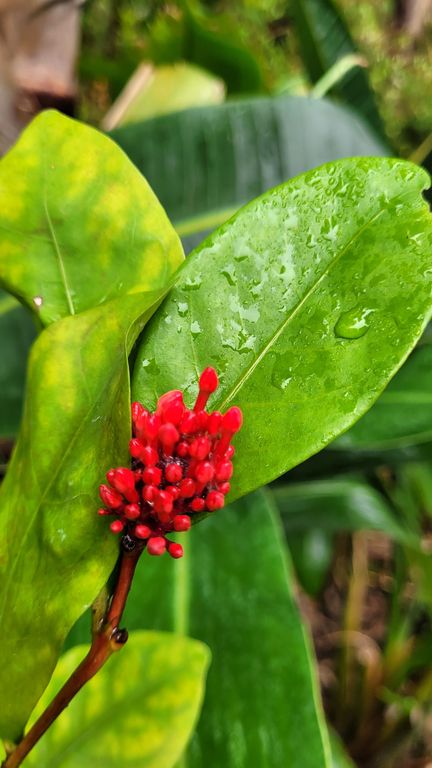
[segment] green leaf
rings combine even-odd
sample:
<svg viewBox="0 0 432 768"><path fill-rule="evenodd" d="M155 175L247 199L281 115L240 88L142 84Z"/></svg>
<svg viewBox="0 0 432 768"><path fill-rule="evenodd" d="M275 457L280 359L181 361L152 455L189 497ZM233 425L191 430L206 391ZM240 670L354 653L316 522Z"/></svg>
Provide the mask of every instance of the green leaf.
<svg viewBox="0 0 432 768"><path fill-rule="evenodd" d="M313 596L317 595L324 586L334 555L334 534L344 531L367 530L381 530L394 540L407 544L419 546L419 538L396 514L384 497L365 482L355 478L337 478L300 483L278 484L272 487L271 492L280 511L289 547L297 576L304 589Z"/></svg>
<svg viewBox="0 0 432 768"><path fill-rule="evenodd" d="M116 560L118 546L105 521L98 517L98 487L107 469L127 461L130 432L130 407L128 351L160 296L151 293L124 297L79 315L54 323L40 335L31 353L23 423L16 448L0 494L0 624L2 628L2 663L0 667L0 691L14 691L3 703L0 716L0 735L11 740L16 739L49 679L67 633L78 617L90 604L106 581Z"/></svg>
<svg viewBox="0 0 432 768"><path fill-rule="evenodd" d="M271 492L281 513L285 530L289 538L292 533L307 532L320 528L328 533L361 530L379 530L398 541L406 541L410 539L411 533L396 516L393 510L381 494L365 482L355 478L336 478L304 483L294 483L273 486Z"/></svg>
<svg viewBox="0 0 432 768"><path fill-rule="evenodd" d="M36 334L34 323L28 312L12 297L0 291L0 354L2 363L0 373L0 437L12 437L18 431L21 415L24 392L26 364L30 348Z"/></svg>
<svg viewBox="0 0 432 768"><path fill-rule="evenodd" d="M0 164L0 283L38 314L44 325L69 314L73 315L97 305L131 293L162 289L183 258L181 245L161 206L146 182L123 153L109 138L89 127L48 110L40 114L24 132L16 145Z"/></svg>
<svg viewBox="0 0 432 768"><path fill-rule="evenodd" d="M333 0L299 0L290 5L290 11L294 18L297 36L304 65L313 83L319 81L331 68L341 58L357 52L348 29ZM376 105L375 98L364 69L358 68L347 73L333 90L362 114L381 137L385 136L384 126Z"/></svg>
<svg viewBox="0 0 432 768"><path fill-rule="evenodd" d="M181 235L189 243L193 234L221 224L241 206L271 187L325 162L345 157L388 154L388 150L374 136L361 119L347 109L325 100L282 96L274 98L259 98L229 102L221 106L192 109L118 129L111 134L148 180Z"/></svg>
<svg viewBox="0 0 432 768"><path fill-rule="evenodd" d="M254 93L263 90L263 81L260 68L254 55L244 41L242 31L230 15L219 12L209 14L195 3L183 2L181 12L177 17L164 15L159 16L150 29L150 58L157 63L180 61L188 61L208 70L225 81L229 93Z"/></svg>
<svg viewBox="0 0 432 768"><path fill-rule="evenodd" d="M244 409L244 427L236 438L237 453L231 500L277 477L325 446L368 410L405 359L422 332L431 312L431 279L432 218L421 194L428 180L424 171L404 161L381 159L355 159L329 164L299 177L253 201L193 252L178 275L177 283L144 332L134 368L133 397L152 407L161 393L176 388L185 390L187 404L193 404L198 373L209 364L220 372L221 385L209 405L220 410L234 403Z"/></svg>
<svg viewBox="0 0 432 768"><path fill-rule="evenodd" d="M432 441L432 345L428 343L415 349L403 367L391 382L372 409L353 427L333 444L331 448L345 450L391 450Z"/></svg>
<svg viewBox="0 0 432 768"><path fill-rule="evenodd" d="M289 532L288 544L296 576L304 590L310 595L314 597L318 595L324 587L334 556L334 536L325 530L319 528L309 530Z"/></svg>
<svg viewBox="0 0 432 768"><path fill-rule="evenodd" d="M208 678L203 711L196 733L181 768L203 768L207 766L271 766L275 768L326 768L330 765L326 733L310 646L292 594L292 573L288 563L277 515L267 494L259 492L212 516L181 538L186 548L185 557L180 561L144 556L139 566L124 619L125 625L131 628L161 628L191 635L209 645L213 659Z"/></svg>
<svg viewBox="0 0 432 768"><path fill-rule="evenodd" d="M136 632L131 635L125 648L111 657L107 664L79 693L50 729L24 762L25 767L64 768L89 768L102 765L106 768L172 768L185 748L199 713L204 691L205 677L210 658L208 650L201 642L164 633ZM87 651L87 647L80 646L71 650L60 659L48 688L38 705L32 720L41 714L64 682L72 673Z"/></svg>

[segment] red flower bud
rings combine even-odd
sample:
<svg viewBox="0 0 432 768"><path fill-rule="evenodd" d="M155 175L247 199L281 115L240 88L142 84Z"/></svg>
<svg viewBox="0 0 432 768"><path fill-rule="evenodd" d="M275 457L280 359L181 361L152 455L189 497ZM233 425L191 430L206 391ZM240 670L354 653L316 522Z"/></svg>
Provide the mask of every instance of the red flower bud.
<svg viewBox="0 0 432 768"><path fill-rule="evenodd" d="M158 490L154 496L154 507L157 512L164 513L171 513L173 506L173 500L170 494L163 490Z"/></svg>
<svg viewBox="0 0 432 768"><path fill-rule="evenodd" d="M198 464L195 468L194 473L195 478L201 483L206 484L212 480L215 472L213 464L208 461L203 461Z"/></svg>
<svg viewBox="0 0 432 768"><path fill-rule="evenodd" d="M210 451L211 447L211 443L208 437L202 436L197 438L191 442L189 452L191 456L200 460L205 459L208 455Z"/></svg>
<svg viewBox="0 0 432 768"><path fill-rule="evenodd" d="M122 504L123 499L121 495L115 490L103 484L99 489L100 496L104 504L111 509L115 509L119 508Z"/></svg>
<svg viewBox="0 0 432 768"><path fill-rule="evenodd" d="M183 548L180 544L174 542L170 542L168 545L168 551L171 557L175 559L181 558L182 557L184 553Z"/></svg>
<svg viewBox="0 0 432 768"><path fill-rule="evenodd" d="M205 507L205 500L199 497L195 497L190 504L190 509L194 512L199 512L203 511Z"/></svg>
<svg viewBox="0 0 432 768"><path fill-rule="evenodd" d="M146 446L142 448L140 459L146 467L152 467L159 461L159 456L156 450L150 446Z"/></svg>
<svg viewBox="0 0 432 768"><path fill-rule="evenodd" d="M144 540L148 539L151 535L152 534L152 530L146 525L140 524L135 526L134 531L134 535L138 538Z"/></svg>
<svg viewBox="0 0 432 768"><path fill-rule="evenodd" d="M192 497L195 493L196 488L196 484L192 478L186 478L181 481L179 488L180 492L180 496L183 498L188 498Z"/></svg>
<svg viewBox="0 0 432 768"><path fill-rule="evenodd" d="M183 476L183 471L181 465L175 463L171 463L166 466L165 471L165 477L168 482L173 483L177 482L181 480Z"/></svg>
<svg viewBox="0 0 432 768"><path fill-rule="evenodd" d="M133 504L126 505L124 509L124 513L125 517L129 520L136 520L140 517L141 511L139 505L135 503L131 503Z"/></svg>
<svg viewBox="0 0 432 768"><path fill-rule="evenodd" d="M158 536L154 537L151 537L148 541L147 545L147 549L150 555L155 556L161 556L166 550L166 542L165 538Z"/></svg>
<svg viewBox="0 0 432 768"><path fill-rule="evenodd" d="M202 372L199 382L199 393L193 410L185 409L182 393L178 390L171 391L159 397L156 413L151 413L138 402L132 404L133 437L129 445L133 465L109 470L107 477L109 485L100 486L100 494L105 507L99 509L100 516L116 515L111 527L114 533L125 532L121 543L129 550L131 540L146 542L150 555L161 555L167 548L172 557L181 557L183 553L181 545L167 540L165 535L173 531L187 531L191 525L190 514L216 510L224 505L224 497L229 491L233 468L230 460L234 454L231 438L241 426L242 416L239 408L233 406L223 415L217 411L209 414L205 409L208 398L218 385L217 373L212 367Z"/></svg>
<svg viewBox="0 0 432 768"><path fill-rule="evenodd" d="M182 434L192 434L197 431L198 426L198 422L197 415L192 411L185 411L180 423L179 428Z"/></svg>
<svg viewBox="0 0 432 768"><path fill-rule="evenodd" d="M191 526L191 521L188 515L176 515L173 520L173 526L175 531L181 532L189 530Z"/></svg>
<svg viewBox="0 0 432 768"><path fill-rule="evenodd" d="M228 431L233 434L239 431L242 425L243 418L240 408L233 406L226 412L222 419L222 429Z"/></svg>
<svg viewBox="0 0 432 768"><path fill-rule="evenodd" d="M155 466L149 466L144 469L142 475L143 481L147 484L152 485L156 485L156 486L160 484L162 479L162 470Z"/></svg>
<svg viewBox="0 0 432 768"><path fill-rule="evenodd" d="M209 511L214 511L223 507L225 502L224 495L217 491L210 491L207 496L205 502L206 502L206 506Z"/></svg>

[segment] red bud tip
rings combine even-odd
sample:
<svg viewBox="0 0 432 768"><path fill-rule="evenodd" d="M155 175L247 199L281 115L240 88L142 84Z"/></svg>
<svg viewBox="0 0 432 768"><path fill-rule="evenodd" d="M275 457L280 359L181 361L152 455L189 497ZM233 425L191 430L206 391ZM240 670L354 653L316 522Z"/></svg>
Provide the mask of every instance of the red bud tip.
<svg viewBox="0 0 432 768"><path fill-rule="evenodd" d="M218 485L218 489L222 494L226 495L229 493L230 489L230 483L228 482L223 482L225 483L221 483Z"/></svg>
<svg viewBox="0 0 432 768"><path fill-rule="evenodd" d="M122 531L124 527L124 523L120 520L115 520L110 524L110 528L113 533L117 534L121 532L123 532Z"/></svg>
<svg viewBox="0 0 432 768"><path fill-rule="evenodd" d="M229 461L223 461L216 467L215 478L217 482L222 482L230 480L232 476L233 472L233 464Z"/></svg>
<svg viewBox="0 0 432 768"><path fill-rule="evenodd" d="M176 448L176 453L180 458L184 458L189 455L189 445L186 441L182 441L180 442L179 442Z"/></svg>
<svg viewBox="0 0 432 768"><path fill-rule="evenodd" d="M206 500L206 506L209 511L214 511L223 507L225 502L224 495L217 491L210 491L207 496L205 502Z"/></svg>
<svg viewBox="0 0 432 768"><path fill-rule="evenodd" d="M179 532L183 532L189 530L191 526L191 521L188 515L176 515L173 520L173 526L175 531Z"/></svg>
<svg viewBox="0 0 432 768"><path fill-rule="evenodd" d="M190 505L190 507L191 511L195 512L199 512L203 511L205 507L205 500L199 497L195 497L192 501Z"/></svg>
<svg viewBox="0 0 432 768"><path fill-rule="evenodd" d="M142 474L143 480L145 484L158 486L160 484L162 479L162 470L155 466L149 466L144 469Z"/></svg>
<svg viewBox="0 0 432 768"><path fill-rule="evenodd" d="M105 505L111 509L115 509L119 508L122 504L123 499L121 495L115 490L105 485L101 485L99 490L101 499Z"/></svg>
<svg viewBox="0 0 432 768"><path fill-rule="evenodd" d="M169 493L173 500L176 501L180 496L180 490L177 486L171 485L165 487L165 489L167 493Z"/></svg>
<svg viewBox="0 0 432 768"><path fill-rule="evenodd" d="M179 488L180 492L180 496L183 498L188 498L192 497L195 493L196 488L196 484L192 478L186 478L181 481Z"/></svg>
<svg viewBox="0 0 432 768"><path fill-rule="evenodd" d="M183 547L179 544L174 542L170 542L168 545L168 551L171 557L175 559L178 559L182 557L184 553Z"/></svg>
<svg viewBox="0 0 432 768"><path fill-rule="evenodd" d="M182 392L177 390L173 390L160 397L158 401L156 413L161 416L163 422L170 422L177 426L182 418L185 409Z"/></svg>
<svg viewBox="0 0 432 768"><path fill-rule="evenodd" d="M198 463L196 467L194 473L195 478L197 479L199 483L207 484L209 482L213 479L215 470L213 464L207 461Z"/></svg>
<svg viewBox="0 0 432 768"><path fill-rule="evenodd" d="M192 411L186 411L183 416L179 426L180 432L185 435L192 434L197 430L198 426L198 422L197 415Z"/></svg>
<svg viewBox="0 0 432 768"><path fill-rule="evenodd" d="M132 420L135 422L145 411L145 410L142 404L138 402L134 402L133 404L132 402L131 408Z"/></svg>
<svg viewBox="0 0 432 768"><path fill-rule="evenodd" d="M192 441L190 445L189 452L191 456L200 460L207 458L211 448L211 442L207 437L201 436Z"/></svg>
<svg viewBox="0 0 432 768"><path fill-rule="evenodd" d="M199 390L211 394L217 389L218 385L218 377L215 369L211 367L207 367L202 373L199 380Z"/></svg>
<svg viewBox="0 0 432 768"><path fill-rule="evenodd" d="M154 496L154 507L156 512L168 514L172 512L173 506L173 500L171 495L166 491L162 490L158 490Z"/></svg>
<svg viewBox="0 0 432 768"><path fill-rule="evenodd" d="M112 511L108 510L104 508L99 508L98 510L98 514L101 516L105 516L113 514Z"/></svg>
<svg viewBox="0 0 432 768"><path fill-rule="evenodd" d="M155 495L158 490L156 486L148 485L143 489L143 498L146 502L151 503L153 503L155 496Z"/></svg>
<svg viewBox="0 0 432 768"><path fill-rule="evenodd" d="M148 553L153 556L159 556L163 555L166 550L166 541L163 537L155 536L157 537L152 537L148 540L147 547Z"/></svg>
<svg viewBox="0 0 432 768"><path fill-rule="evenodd" d="M141 451L140 458L143 464L147 467L153 466L158 463L159 457L158 452L150 446L144 446Z"/></svg>
<svg viewBox="0 0 432 768"><path fill-rule="evenodd" d="M170 483L174 483L178 482L182 479L183 475L183 470L180 464L175 463L171 463L166 466L165 471L165 476L166 480Z"/></svg>
<svg viewBox="0 0 432 768"><path fill-rule="evenodd" d="M242 425L243 419L242 413L239 407L233 406L226 412L222 419L222 428L227 431L233 434L239 431Z"/></svg>
<svg viewBox="0 0 432 768"><path fill-rule="evenodd" d="M136 525L134 531L134 535L138 538L144 540L148 539L151 535L152 534L152 530L146 525L138 524L140 525Z"/></svg>
<svg viewBox="0 0 432 768"><path fill-rule="evenodd" d="M141 512L140 507L137 503L131 503L133 504L126 505L124 510L124 514L127 519L130 520L137 520L140 516Z"/></svg>

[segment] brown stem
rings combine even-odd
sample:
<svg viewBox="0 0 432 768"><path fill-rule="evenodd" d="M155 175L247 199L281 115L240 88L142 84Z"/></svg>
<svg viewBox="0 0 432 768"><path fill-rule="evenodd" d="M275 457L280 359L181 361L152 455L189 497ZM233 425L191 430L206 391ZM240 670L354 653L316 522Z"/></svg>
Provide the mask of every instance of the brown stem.
<svg viewBox="0 0 432 768"><path fill-rule="evenodd" d="M93 633L92 643L87 655L64 685L44 712L34 724L15 749L2 764L2 768L17 768L39 740L60 714L68 705L81 688L97 673L110 657L112 653L121 649L127 640L127 630L120 630L118 626L123 613L137 563L143 547L137 547L131 552L122 551L118 577L109 609L105 620L99 630Z"/></svg>

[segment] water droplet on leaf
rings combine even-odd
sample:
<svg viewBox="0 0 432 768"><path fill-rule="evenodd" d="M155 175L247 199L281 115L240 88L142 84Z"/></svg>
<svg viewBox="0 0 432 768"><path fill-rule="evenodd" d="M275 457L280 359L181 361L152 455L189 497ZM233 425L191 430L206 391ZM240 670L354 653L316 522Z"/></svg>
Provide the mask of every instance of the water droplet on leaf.
<svg viewBox="0 0 432 768"><path fill-rule="evenodd" d="M362 307L354 307L354 308L342 314L339 318L334 328L335 335L341 338L352 340L360 338L365 335L369 328L370 324L368 318L370 314L375 310Z"/></svg>

